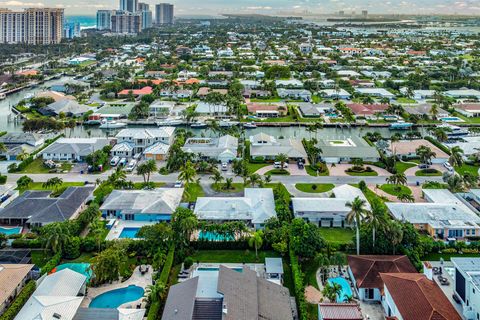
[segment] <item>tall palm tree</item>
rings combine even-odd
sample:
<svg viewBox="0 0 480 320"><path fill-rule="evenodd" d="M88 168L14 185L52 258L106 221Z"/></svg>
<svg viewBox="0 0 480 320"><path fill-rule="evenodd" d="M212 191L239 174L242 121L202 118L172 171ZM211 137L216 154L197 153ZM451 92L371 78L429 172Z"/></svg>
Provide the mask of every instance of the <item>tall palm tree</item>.
<svg viewBox="0 0 480 320"><path fill-rule="evenodd" d="M258 248L260 248L262 246L263 242L263 232L262 230L259 230L255 231L251 237L250 237L248 242L250 247L254 247L255 248L256 258L258 258Z"/></svg>
<svg viewBox="0 0 480 320"><path fill-rule="evenodd" d="M157 302L161 300L164 295L167 291L167 289L166 285L162 282L158 280L155 284L147 286L147 288L148 298L150 302Z"/></svg>
<svg viewBox="0 0 480 320"><path fill-rule="evenodd" d="M400 193L397 197L397 199L403 202L414 202L415 200L413 196L413 195L405 193Z"/></svg>
<svg viewBox="0 0 480 320"><path fill-rule="evenodd" d="M57 177L54 177L49 179L41 185L46 189L53 188L56 192L58 188L58 187L62 185L63 184L63 180L62 179Z"/></svg>
<svg viewBox="0 0 480 320"><path fill-rule="evenodd" d="M388 226L387 228L388 232L388 235L392 244L393 249L393 253L395 256L396 248L402 241L403 239L403 228L401 223L397 221L391 221Z"/></svg>
<svg viewBox="0 0 480 320"><path fill-rule="evenodd" d="M212 172L212 176L210 176L210 179L214 181L214 186L217 187L219 183L221 183L222 182L224 178L218 169L216 169Z"/></svg>
<svg viewBox="0 0 480 320"><path fill-rule="evenodd" d="M360 227L363 218L365 214L365 209L366 201L356 196L352 202L347 202L346 206L352 210L347 214L346 219L349 224L355 223L356 233L356 243L357 255L361 254L360 253Z"/></svg>
<svg viewBox="0 0 480 320"><path fill-rule="evenodd" d="M415 150L417 155L419 156L421 162L425 164L427 164L431 163L431 159L436 157L436 153L431 150L432 149L426 146L420 146Z"/></svg>
<svg viewBox="0 0 480 320"><path fill-rule="evenodd" d="M150 180L150 175L158 170L156 163L154 160L151 159L141 164L137 167L137 175L142 175L145 183L149 184Z"/></svg>
<svg viewBox="0 0 480 320"><path fill-rule="evenodd" d="M434 104L431 106L430 113L433 119L436 119L439 112L438 110L438 106L435 104Z"/></svg>
<svg viewBox="0 0 480 320"><path fill-rule="evenodd" d="M461 166L463 163L463 151L459 146L455 146L450 150L451 154L449 158L449 163L454 167Z"/></svg>
<svg viewBox="0 0 480 320"><path fill-rule="evenodd" d="M281 168L281 170L284 170L284 165L287 161L288 163L288 156L286 154L282 153L278 154L275 158L276 161L280 162Z"/></svg>
<svg viewBox="0 0 480 320"><path fill-rule="evenodd" d="M64 224L60 223L52 223L48 228L48 232L46 231L44 235L45 243L45 249L51 249L55 253L62 251L63 247L67 241L70 236L68 230L66 229Z"/></svg>
<svg viewBox="0 0 480 320"><path fill-rule="evenodd" d="M366 221L372 228L372 245L375 249L376 235L377 230L383 229L385 225L386 219L385 220L386 215L386 211L384 205L377 199L371 203L371 211L366 211Z"/></svg>
<svg viewBox="0 0 480 320"><path fill-rule="evenodd" d="M196 175L197 173L195 168L191 161L188 160L185 164L185 165L180 168L180 173L178 177L180 181L183 181L185 185L185 189L188 189L189 184L195 182Z"/></svg>

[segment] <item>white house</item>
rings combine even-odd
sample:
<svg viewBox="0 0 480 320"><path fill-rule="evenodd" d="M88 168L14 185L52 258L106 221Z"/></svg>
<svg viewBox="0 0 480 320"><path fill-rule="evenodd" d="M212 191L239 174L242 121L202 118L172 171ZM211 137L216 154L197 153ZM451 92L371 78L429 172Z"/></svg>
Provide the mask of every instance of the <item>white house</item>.
<svg viewBox="0 0 480 320"><path fill-rule="evenodd" d="M480 317L480 258L472 257L454 257L450 259L455 269L454 275L453 279L454 283L452 287L455 295L461 299L462 314L465 319L476 319Z"/></svg>
<svg viewBox="0 0 480 320"><path fill-rule="evenodd" d="M123 129L116 135L117 143L111 150L112 155L125 156L131 156L137 153L144 153L147 148L159 143L170 145L173 143L175 127L160 127L158 128L135 128Z"/></svg>
<svg viewBox="0 0 480 320"><path fill-rule="evenodd" d="M294 139L277 139L273 137L262 132L249 137L250 145L250 155L253 159L258 157L269 160L275 160L276 156L280 154L285 154L290 159L295 161L302 159L307 159L307 154L305 150L301 141Z"/></svg>
<svg viewBox="0 0 480 320"><path fill-rule="evenodd" d="M66 161L84 161L88 155L110 144L110 140L106 138L60 138L41 151L42 158L45 160Z"/></svg>
<svg viewBox="0 0 480 320"><path fill-rule="evenodd" d="M327 89L321 90L319 91L319 95L325 98L330 99L340 99L349 100L351 96L345 89L341 89L341 88L337 90L333 89Z"/></svg>
<svg viewBox="0 0 480 320"><path fill-rule="evenodd" d="M356 88L355 91L361 94L380 98L394 99L395 95L387 90L383 88Z"/></svg>
<svg viewBox="0 0 480 320"><path fill-rule="evenodd" d="M219 138L202 138L198 137L192 138L187 139L184 146L181 148L185 152L192 153L199 156L200 158L209 159L213 159L223 163L227 163L232 161L237 158L238 138L228 135L226 135Z"/></svg>

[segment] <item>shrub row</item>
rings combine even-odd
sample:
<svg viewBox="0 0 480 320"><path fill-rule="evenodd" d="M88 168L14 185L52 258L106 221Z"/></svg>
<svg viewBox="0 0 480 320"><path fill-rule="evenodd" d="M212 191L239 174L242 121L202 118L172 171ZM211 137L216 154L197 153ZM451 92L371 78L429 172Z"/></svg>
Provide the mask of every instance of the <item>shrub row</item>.
<svg viewBox="0 0 480 320"><path fill-rule="evenodd" d="M11 243L12 248L40 248L42 247L42 243L37 239L27 240L28 239L19 238L21 239L16 239L12 241L12 245Z"/></svg>
<svg viewBox="0 0 480 320"><path fill-rule="evenodd" d="M174 253L175 251L173 246L169 251L166 258L165 262L159 277L157 281L161 282L167 286L170 272L173 265L174 259ZM159 319L160 315L161 302L160 301L156 301L150 304L147 317L147 320L155 320Z"/></svg>
<svg viewBox="0 0 480 320"><path fill-rule="evenodd" d="M296 255L290 244L289 255L292 273L293 282L294 284L295 296L297 304L298 315L299 319L303 320L307 320L307 307L305 299L304 286L303 274L301 270L299 265L297 256Z"/></svg>
<svg viewBox="0 0 480 320"><path fill-rule="evenodd" d="M41 269L41 274L49 273L52 270L60 263L62 256L61 252L57 252Z"/></svg>
<svg viewBox="0 0 480 320"><path fill-rule="evenodd" d="M441 150L448 154L449 155L451 154L450 149L445 146L437 140L429 136L426 136L425 139L430 142Z"/></svg>
<svg viewBox="0 0 480 320"><path fill-rule="evenodd" d="M13 320L21 309L32 294L35 291L36 287L36 283L34 280L30 280L24 287L20 293L17 296L14 301L3 314L3 315L0 316L0 320Z"/></svg>

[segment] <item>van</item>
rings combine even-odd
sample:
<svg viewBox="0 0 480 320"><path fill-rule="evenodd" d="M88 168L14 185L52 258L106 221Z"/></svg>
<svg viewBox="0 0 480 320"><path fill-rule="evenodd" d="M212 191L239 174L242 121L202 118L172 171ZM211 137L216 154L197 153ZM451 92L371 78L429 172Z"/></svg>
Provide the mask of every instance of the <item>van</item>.
<svg viewBox="0 0 480 320"><path fill-rule="evenodd" d="M110 164L111 166L115 166L119 163L120 159L120 157L119 156L115 156L111 159Z"/></svg>
<svg viewBox="0 0 480 320"><path fill-rule="evenodd" d="M125 171L126 170L128 172L132 172L136 166L137 165L137 161L135 160L131 160L126 167Z"/></svg>
<svg viewBox="0 0 480 320"><path fill-rule="evenodd" d="M281 162L277 161L275 162L274 163L274 168L279 169L281 168ZM289 168L288 167L288 163L285 162L283 165L283 169Z"/></svg>

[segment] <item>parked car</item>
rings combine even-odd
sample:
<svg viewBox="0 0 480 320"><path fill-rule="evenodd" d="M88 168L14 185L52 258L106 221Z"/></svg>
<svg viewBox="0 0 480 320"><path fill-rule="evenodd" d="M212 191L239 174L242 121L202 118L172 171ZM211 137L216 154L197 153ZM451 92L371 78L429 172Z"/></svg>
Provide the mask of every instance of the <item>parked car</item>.
<svg viewBox="0 0 480 320"><path fill-rule="evenodd" d="M137 164L137 161L132 159L128 164L129 165L127 165L125 170L128 172L132 172L135 168Z"/></svg>
<svg viewBox="0 0 480 320"><path fill-rule="evenodd" d="M279 169L281 168L281 162L277 162L279 161L275 162L274 163L274 168ZM288 167L288 163L284 163L283 165L283 169L289 168Z"/></svg>
<svg viewBox="0 0 480 320"><path fill-rule="evenodd" d="M228 170L228 166L227 163L222 163L221 166L221 170L223 171L227 171Z"/></svg>
<svg viewBox="0 0 480 320"><path fill-rule="evenodd" d="M176 181L174 185L174 188L182 188L183 186L183 182L181 181Z"/></svg>
<svg viewBox="0 0 480 320"><path fill-rule="evenodd" d="M298 169L302 169L300 170L304 169L304 163L302 161L298 161L297 163Z"/></svg>
<svg viewBox="0 0 480 320"><path fill-rule="evenodd" d="M442 165L449 171L454 171L454 169L449 162L446 162Z"/></svg>
<svg viewBox="0 0 480 320"><path fill-rule="evenodd" d="M120 162L120 158L119 156L115 156L111 159L110 164L111 166L115 166Z"/></svg>
<svg viewBox="0 0 480 320"><path fill-rule="evenodd" d="M121 158L118 164L118 165L123 166L125 166L127 162L127 160L124 156L123 158Z"/></svg>
<svg viewBox="0 0 480 320"><path fill-rule="evenodd" d="M424 163L418 165L419 170L420 169L427 169L431 166L428 164L422 164Z"/></svg>

